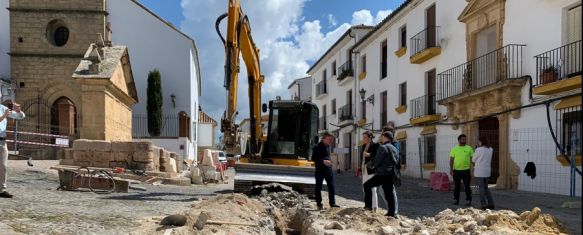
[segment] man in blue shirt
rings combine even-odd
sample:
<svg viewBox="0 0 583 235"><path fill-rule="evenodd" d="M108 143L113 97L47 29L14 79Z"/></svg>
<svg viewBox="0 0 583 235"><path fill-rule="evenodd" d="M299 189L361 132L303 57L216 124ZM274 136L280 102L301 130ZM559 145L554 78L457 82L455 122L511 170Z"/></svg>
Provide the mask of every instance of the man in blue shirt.
<svg viewBox="0 0 583 235"><path fill-rule="evenodd" d="M7 174L6 167L7 169L8 151L6 143L6 138L7 118L20 119L24 119L25 115L21 110L20 105L16 103L12 103L7 107L0 104L0 198L12 198L13 196L6 191Z"/></svg>
<svg viewBox="0 0 583 235"><path fill-rule="evenodd" d="M315 192L315 199L319 210L323 209L321 192L323 183L323 180L326 180L328 191L329 201L330 207L337 207L335 200L335 192L333 175L332 164L330 156L330 147L335 138L336 137L329 132L325 131L322 136L322 140L313 148L312 159L315 164L315 177L316 181Z"/></svg>

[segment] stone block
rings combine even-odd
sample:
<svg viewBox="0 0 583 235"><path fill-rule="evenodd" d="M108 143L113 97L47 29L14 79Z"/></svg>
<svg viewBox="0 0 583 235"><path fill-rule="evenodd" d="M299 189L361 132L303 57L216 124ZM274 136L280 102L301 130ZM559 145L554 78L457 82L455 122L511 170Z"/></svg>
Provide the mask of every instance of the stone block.
<svg viewBox="0 0 583 235"><path fill-rule="evenodd" d="M132 153L133 157L133 161L138 162L144 162L148 163L149 162L154 163L154 155L153 151L136 151Z"/></svg>
<svg viewBox="0 0 583 235"><path fill-rule="evenodd" d="M74 150L73 155L73 159L76 161L88 161L88 162L92 160L92 153L91 151L79 150Z"/></svg>
<svg viewBox="0 0 583 235"><path fill-rule="evenodd" d="M64 149L63 152L62 156L61 154L61 159L73 160L74 159L73 155L74 151L73 149Z"/></svg>
<svg viewBox="0 0 583 235"><path fill-rule="evenodd" d="M96 151L92 153L92 161L99 162L107 162L112 161L114 160L112 156L112 152L106 152Z"/></svg>
<svg viewBox="0 0 583 235"><path fill-rule="evenodd" d="M157 167L154 166L154 164L150 163L134 162L132 165L138 170L152 171L156 171L158 170Z"/></svg>
<svg viewBox="0 0 583 235"><path fill-rule="evenodd" d="M133 150L136 151L153 151L153 149L154 145L149 141L136 141L138 142L133 142Z"/></svg>
<svg viewBox="0 0 583 235"><path fill-rule="evenodd" d="M131 162L133 159L133 157L131 152L118 152L114 151L113 153L112 151L113 160L111 161L122 162Z"/></svg>
<svg viewBox="0 0 583 235"><path fill-rule="evenodd" d="M75 165L75 161L72 159L60 159L59 162L60 165Z"/></svg>
<svg viewBox="0 0 583 235"><path fill-rule="evenodd" d="M177 172L176 160L172 158L168 158L168 160L167 161L163 163L161 161L160 166L160 171L164 172L168 172L175 173Z"/></svg>
<svg viewBox="0 0 583 235"><path fill-rule="evenodd" d="M81 150L102 151L107 151L105 152L111 151L112 147L111 142L107 141L99 140L94 140L78 139L80 140L75 140L73 143L73 149L77 150Z"/></svg>
<svg viewBox="0 0 583 235"><path fill-rule="evenodd" d="M112 141L112 151L116 152L117 151L121 151L130 152L134 151L133 143L132 142L124 141Z"/></svg>

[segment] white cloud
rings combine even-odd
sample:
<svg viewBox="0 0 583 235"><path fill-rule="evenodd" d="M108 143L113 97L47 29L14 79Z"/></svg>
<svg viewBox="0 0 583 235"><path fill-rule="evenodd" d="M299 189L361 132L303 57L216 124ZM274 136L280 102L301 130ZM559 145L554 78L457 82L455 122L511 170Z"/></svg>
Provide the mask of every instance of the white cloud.
<svg viewBox="0 0 583 235"><path fill-rule="evenodd" d="M377 24L379 23L389 15L392 13L392 10L381 10L377 12L375 19L375 24Z"/></svg>
<svg viewBox="0 0 583 235"><path fill-rule="evenodd" d="M248 15L251 25L254 40L260 50L261 71L265 77L265 82L262 88L262 101L266 102L273 99L277 96L288 97L287 86L295 79L305 76L310 65L308 61L315 61L345 32L350 28L350 24L346 23L338 24L332 14L328 15L328 24L336 27L324 34L319 20L305 21L303 14L304 3L308 0L271 0L267 3L263 1L243 0L241 4L244 12ZM202 90L201 105L203 110L219 121L226 108L226 92L223 86L224 74L224 48L214 28L216 18L227 10L227 3L223 1L182 0L181 4L185 18L180 27L183 31L194 38L198 46L202 80ZM239 76L238 105L239 113L238 120L248 117L249 99L247 93L247 78L245 65L241 59L241 72ZM373 17L368 9L353 13L351 24L373 24ZM377 13L376 18L389 14L384 11ZM225 30L225 19L221 27L223 34Z"/></svg>
<svg viewBox="0 0 583 235"><path fill-rule="evenodd" d="M328 22L330 26L336 26L337 24L336 20L334 16L335 15L329 14L328 15Z"/></svg>
<svg viewBox="0 0 583 235"><path fill-rule="evenodd" d="M370 12L369 10L363 9L364 10L360 10L353 13L352 18L351 25L358 25L362 24L367 25L372 25L373 23L373 17Z"/></svg>

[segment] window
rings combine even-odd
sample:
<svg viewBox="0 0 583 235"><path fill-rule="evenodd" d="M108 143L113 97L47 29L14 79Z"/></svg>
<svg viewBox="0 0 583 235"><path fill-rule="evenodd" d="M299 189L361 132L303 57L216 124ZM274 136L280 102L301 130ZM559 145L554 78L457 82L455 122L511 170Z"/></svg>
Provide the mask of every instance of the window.
<svg viewBox="0 0 583 235"><path fill-rule="evenodd" d="M559 116L562 112L562 127L560 131L561 144L565 150L565 154L569 156L572 155L581 155L581 149L582 127L581 123L582 113L581 106L572 107L559 110L557 110Z"/></svg>
<svg viewBox="0 0 583 235"><path fill-rule="evenodd" d="M399 84L400 96L400 100L399 102L400 106L406 106L407 104L407 86L406 82Z"/></svg>
<svg viewBox="0 0 583 235"><path fill-rule="evenodd" d="M400 142L399 140L400 150L399 154L400 158L400 164L402 165L406 165L406 155L407 149L406 140L401 140Z"/></svg>
<svg viewBox="0 0 583 235"><path fill-rule="evenodd" d="M296 149L296 143L297 139L296 132L288 130L294 130L293 127L297 124L297 120L302 117L298 110L288 109L282 109L276 108L272 110L271 119L271 123L269 137L269 152L278 154L289 155L294 154Z"/></svg>
<svg viewBox="0 0 583 235"><path fill-rule="evenodd" d="M380 70L381 75L381 79L387 77L387 65L388 61L387 50L387 42L385 39L381 44L381 72Z"/></svg>
<svg viewBox="0 0 583 235"><path fill-rule="evenodd" d="M367 63L366 60L366 55L363 55L362 58L361 63L362 61L362 66L361 64L362 69L362 73L365 73L367 71L366 64Z"/></svg>
<svg viewBox="0 0 583 235"><path fill-rule="evenodd" d="M52 20L47 26L46 31L46 35L47 39L51 44L55 46L60 47L64 46L68 41L69 37L69 30L64 21L60 20Z"/></svg>
<svg viewBox="0 0 583 235"><path fill-rule="evenodd" d="M426 136L422 136L421 139L423 143L423 147L424 149L423 154L424 154L423 158L423 162L426 164L433 164L435 163L436 149L436 140L435 135L430 135Z"/></svg>
<svg viewBox="0 0 583 235"><path fill-rule="evenodd" d="M332 71L332 76L336 76L337 74L337 68L336 70L337 66L336 61L333 61L332 64L332 69L331 67Z"/></svg>
<svg viewBox="0 0 583 235"><path fill-rule="evenodd" d="M400 28L400 48L404 48L407 47L406 43L407 41L406 26L402 26L404 27Z"/></svg>
<svg viewBox="0 0 583 235"><path fill-rule="evenodd" d="M567 43L572 43L581 40L582 36L581 25L582 15L582 11L581 4L577 6L572 8L567 11L567 24L566 29Z"/></svg>
<svg viewBox="0 0 583 235"><path fill-rule="evenodd" d="M327 72L325 68L322 72L322 80L326 80L327 76Z"/></svg>
<svg viewBox="0 0 583 235"><path fill-rule="evenodd" d="M332 115L335 115L336 113L336 99L333 99L331 102L331 109Z"/></svg>
<svg viewBox="0 0 583 235"><path fill-rule="evenodd" d="M381 128L386 124L388 119L387 114L387 91L385 91L381 93L381 99L380 110L381 108L380 117L380 126Z"/></svg>

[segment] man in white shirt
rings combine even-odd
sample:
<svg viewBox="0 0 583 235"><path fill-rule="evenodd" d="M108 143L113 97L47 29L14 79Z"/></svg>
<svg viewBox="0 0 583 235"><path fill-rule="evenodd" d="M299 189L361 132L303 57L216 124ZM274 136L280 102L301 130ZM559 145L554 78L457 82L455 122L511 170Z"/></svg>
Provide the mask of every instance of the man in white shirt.
<svg viewBox="0 0 583 235"><path fill-rule="evenodd" d="M22 112L19 104L15 103L11 103L10 108L0 104L0 198L12 198L13 196L6 191L7 174L6 167L7 169L8 151L6 141L7 118L19 119L23 119L25 116L24 112Z"/></svg>
<svg viewBox="0 0 583 235"><path fill-rule="evenodd" d="M474 169L474 176L479 188L480 193L481 209L494 209L494 202L492 196L488 187L488 181L491 174L491 161L493 153L493 148L491 148L486 138L480 136L479 143L479 147L475 151L472 158L472 162L475 164Z"/></svg>

